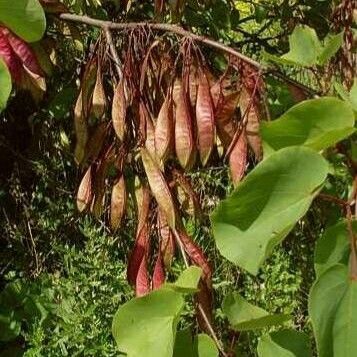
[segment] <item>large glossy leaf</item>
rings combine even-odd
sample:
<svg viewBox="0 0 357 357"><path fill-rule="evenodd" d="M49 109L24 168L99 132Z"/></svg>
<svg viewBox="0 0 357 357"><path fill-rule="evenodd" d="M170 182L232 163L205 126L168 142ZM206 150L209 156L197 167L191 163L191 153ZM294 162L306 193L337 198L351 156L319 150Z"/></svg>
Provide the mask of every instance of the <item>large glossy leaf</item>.
<svg viewBox="0 0 357 357"><path fill-rule="evenodd" d="M214 342L211 337L210 337L206 334L201 333L196 336L195 339L194 343L194 347L197 352L197 356L200 357L218 357L219 353L217 348Z"/></svg>
<svg viewBox="0 0 357 357"><path fill-rule="evenodd" d="M300 103L291 108L278 119L270 122L264 122L261 126L261 134L263 138L264 152L265 156L271 152L285 147L297 145L303 145L319 151L333 145L352 134L355 131L354 126L354 113L348 104L336 98L328 97L309 100Z"/></svg>
<svg viewBox="0 0 357 357"><path fill-rule="evenodd" d="M338 357L353 357L357 356L357 281L350 281L347 289L342 299L336 312L335 320L333 326L333 356Z"/></svg>
<svg viewBox="0 0 357 357"><path fill-rule="evenodd" d="M334 56L341 46L343 42L343 32L339 33L339 34L332 36L325 41L325 44L319 56L318 60L320 64L324 64L326 63Z"/></svg>
<svg viewBox="0 0 357 357"><path fill-rule="evenodd" d="M326 230L316 244L315 255L314 259L316 276L319 276L330 267L339 263L347 264L348 263L350 248L347 224L346 221L341 221L335 225L326 229ZM357 222L354 222L353 226L355 231L357 232Z"/></svg>
<svg viewBox="0 0 357 357"><path fill-rule="evenodd" d="M1 87L0 96L0 113L6 106L7 101L11 92L12 87L11 76L7 67L4 61L3 61L0 56L0 89Z"/></svg>
<svg viewBox="0 0 357 357"><path fill-rule="evenodd" d="M329 357L334 356L333 351L333 325L337 310L348 285L347 272L347 267L341 264L333 266L323 273L311 288L308 307L309 309L309 315L311 319L317 346L318 353L319 357Z"/></svg>
<svg viewBox="0 0 357 357"><path fill-rule="evenodd" d="M309 343L309 339L307 335L301 332L296 331L294 330L287 329L275 332L268 335L263 335L259 342L257 349L259 357L307 357L312 356L311 348Z"/></svg>
<svg viewBox="0 0 357 357"><path fill-rule="evenodd" d="M173 349L177 324L179 315L183 307L184 302L181 294L169 289L158 289L143 297L134 299L121 306L115 314L112 327L114 337L118 345L119 350L131 357L138 357L142 356L153 357L171 357L173 353Z"/></svg>
<svg viewBox="0 0 357 357"><path fill-rule="evenodd" d="M308 66L314 65L317 61L318 56L321 51L321 44L316 34L315 30L306 26L296 26L292 34L289 39L290 51L286 54L282 56L283 59L299 65Z"/></svg>
<svg viewBox="0 0 357 357"><path fill-rule="evenodd" d="M18 0L14 1L10 0L0 0L0 22L2 22L21 38L28 42L34 42L41 39L44 33L46 26L46 20L44 12L38 0Z"/></svg>
<svg viewBox="0 0 357 357"><path fill-rule="evenodd" d="M259 267L270 254L274 247L287 235L297 222L307 211L320 186L323 184L328 172L327 162L319 155L310 149L302 147L290 147L278 151L255 167L237 187L231 196L221 202L211 217L214 235L218 249L223 256L253 274L257 274Z"/></svg>
<svg viewBox="0 0 357 357"><path fill-rule="evenodd" d="M280 314L272 314L256 306L249 303L241 296L237 293L232 293L227 295L223 302L223 307L222 305L223 312L227 317L233 328L240 331L245 330L252 330L259 329L278 324L280 324L290 319L290 315Z"/></svg>

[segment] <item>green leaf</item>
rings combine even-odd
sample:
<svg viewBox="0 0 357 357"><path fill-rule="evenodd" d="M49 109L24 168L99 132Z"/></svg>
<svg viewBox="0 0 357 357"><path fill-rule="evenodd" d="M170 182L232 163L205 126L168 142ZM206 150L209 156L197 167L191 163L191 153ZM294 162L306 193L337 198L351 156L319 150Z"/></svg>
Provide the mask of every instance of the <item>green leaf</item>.
<svg viewBox="0 0 357 357"><path fill-rule="evenodd" d="M276 314L274 315L258 307L253 305L248 302L241 296L237 293L231 293L224 299L222 308L223 312L227 317L230 323L235 329L240 331L245 330L252 330L259 329L278 324L280 324L290 319L290 315L280 314Z"/></svg>
<svg viewBox="0 0 357 357"><path fill-rule="evenodd" d="M5 63L0 56L0 89L1 87L0 96L0 112L6 107L7 101L9 97L11 92L12 86L11 76L7 67Z"/></svg>
<svg viewBox="0 0 357 357"><path fill-rule="evenodd" d="M220 252L224 257L253 274L257 274L259 268L272 251L275 246L283 240L301 217L305 215L313 199L326 178L328 171L328 163L319 155L310 149L302 147L289 147L275 153L255 167L237 187L230 197L222 201L211 216L213 231L217 246Z"/></svg>
<svg viewBox="0 0 357 357"><path fill-rule="evenodd" d="M301 102L290 109L278 119L270 122L264 122L261 126L261 133L263 140L264 150L264 154L267 155L272 152L288 146L303 145L319 151L333 145L352 134L355 131L354 126L354 114L350 106L346 103L336 98L330 97L323 97L325 98L314 99Z"/></svg>
<svg viewBox="0 0 357 357"><path fill-rule="evenodd" d="M357 112L357 76L354 80L354 83L349 93L349 101L354 111Z"/></svg>
<svg viewBox="0 0 357 357"><path fill-rule="evenodd" d="M336 312L335 320L333 326L333 349L334 351L333 356L338 357L353 357L357 356L357 281L351 280Z"/></svg>
<svg viewBox="0 0 357 357"><path fill-rule="evenodd" d="M321 52L321 44L316 34L315 30L307 26L297 26L289 38L290 50L288 53L282 56L283 59L293 62L295 64L303 66L311 66L317 63L318 56Z"/></svg>
<svg viewBox="0 0 357 357"><path fill-rule="evenodd" d="M34 42L40 40L45 32L46 24L46 18L43 9L38 0L18 0L14 1L10 0L0 0L0 22L2 22L21 38L28 42Z"/></svg>
<svg viewBox="0 0 357 357"><path fill-rule="evenodd" d="M315 271L318 278L321 274L332 266L340 263L347 264L349 258L350 248L348 232L347 225L346 221L341 221L335 225L326 229L326 230L319 240L317 241L316 245L314 261L315 263ZM353 223L354 230L357 230L357 222Z"/></svg>
<svg viewBox="0 0 357 357"><path fill-rule="evenodd" d="M184 304L182 295L170 289L160 289L140 298L135 298L121 306L114 316L112 328L114 337L121 352L127 353L131 357L147 356L148 357L171 357L173 353L173 349L177 324L179 316Z"/></svg>
<svg viewBox="0 0 357 357"><path fill-rule="evenodd" d="M217 348L213 340L208 335L204 334L200 334L196 335L194 341L192 339L192 334L190 329L186 329L177 332L176 337L174 349L173 357L218 357L219 353Z"/></svg>
<svg viewBox="0 0 357 357"><path fill-rule="evenodd" d="M347 287L348 281L347 274L348 276L347 268L346 266L339 264L333 266L324 272L313 285L310 292L308 305L309 315L311 319L319 357L329 357L334 356L333 351L333 327L335 316L341 300Z"/></svg>
<svg viewBox="0 0 357 357"><path fill-rule="evenodd" d="M183 271L175 283L169 283L165 284L165 286L174 290L181 293L194 293L198 291L197 287L201 276L202 274L202 270L200 267L194 266L190 266L190 267Z"/></svg>
<svg viewBox="0 0 357 357"><path fill-rule="evenodd" d="M319 54L318 63L322 65L327 63L337 52L340 48L343 42L343 32L340 33L331 37L326 40L326 44L324 46L320 55Z"/></svg>
<svg viewBox="0 0 357 357"><path fill-rule="evenodd" d="M202 333L195 336L195 338L194 347L197 352L197 356L200 357L218 357L219 353L217 348L214 342L211 337L210 337L206 334Z"/></svg>
<svg viewBox="0 0 357 357"><path fill-rule="evenodd" d="M174 348L173 357L197 357L197 353L194 352L193 345L192 334L190 329L185 329L183 330L177 331L176 336Z"/></svg>
<svg viewBox="0 0 357 357"><path fill-rule="evenodd" d="M308 336L304 333L295 331L295 330L286 329L280 331L271 333L271 334L262 336L259 341L257 349L259 357L305 357L312 356L312 353L310 345Z"/></svg>

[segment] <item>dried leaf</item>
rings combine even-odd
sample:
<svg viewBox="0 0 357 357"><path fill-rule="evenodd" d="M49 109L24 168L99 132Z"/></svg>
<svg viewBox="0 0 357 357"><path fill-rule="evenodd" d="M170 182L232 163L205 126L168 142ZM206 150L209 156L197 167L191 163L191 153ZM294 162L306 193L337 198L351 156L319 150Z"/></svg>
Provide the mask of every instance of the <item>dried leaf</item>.
<svg viewBox="0 0 357 357"><path fill-rule="evenodd" d="M192 166L194 158L194 149L195 151L193 134L192 119L188 101L187 96L182 85L181 81L176 80L174 87L174 100L176 108L175 113L175 144L176 154L180 164L183 168L188 169Z"/></svg>
<svg viewBox="0 0 357 357"><path fill-rule="evenodd" d="M248 142L250 146L253 151L255 156L258 161L262 159L262 143L259 131L260 125L260 112L259 105L254 98L250 95L246 89L243 89L241 95L240 102L240 106L242 115L247 116L246 133Z"/></svg>
<svg viewBox="0 0 357 357"><path fill-rule="evenodd" d="M173 116L173 102L171 96L167 95L161 108L158 116L155 131L155 144L157 156L160 161L165 162L169 156L171 152L173 144L174 129Z"/></svg>
<svg viewBox="0 0 357 357"><path fill-rule="evenodd" d="M81 212L82 212L88 208L92 200L92 194L93 196L92 187L92 167L90 166L87 170L85 174L82 179L77 192L77 209Z"/></svg>
<svg viewBox="0 0 357 357"><path fill-rule="evenodd" d="M141 155L145 170L151 190L157 202L159 207L165 215L166 218L170 227L173 228L175 227L175 209L170 190L162 174L158 165L154 160L146 149L142 147L141 151Z"/></svg>
<svg viewBox="0 0 357 357"><path fill-rule="evenodd" d="M102 71L100 65L98 65L96 81L93 93L92 104L92 111L95 117L99 119L104 115L106 109L107 103L107 102L103 85Z"/></svg>
<svg viewBox="0 0 357 357"><path fill-rule="evenodd" d="M125 212L127 197L126 187L124 177L125 176L121 175L120 179L115 183L112 189L111 200L110 216L110 220L111 228L115 231L120 227L123 216Z"/></svg>
<svg viewBox="0 0 357 357"><path fill-rule="evenodd" d="M240 182L244 175L246 169L247 157L247 139L244 130L240 135L235 145L230 154L229 159L230 170L233 183L236 185Z"/></svg>
<svg viewBox="0 0 357 357"><path fill-rule="evenodd" d="M126 130L126 116L127 104L125 96L125 92L124 88L125 84L123 79L121 79L118 84L114 92L113 102L112 107L112 117L113 127L118 138L123 142Z"/></svg>
<svg viewBox="0 0 357 357"><path fill-rule="evenodd" d="M160 252L159 252L157 257L154 269L152 281L152 286L153 290L155 290L161 287L161 286L165 281L165 273Z"/></svg>
<svg viewBox="0 0 357 357"><path fill-rule="evenodd" d="M196 111L197 130L198 138L198 144L201 161L202 165L205 166L211 154L215 141L215 134L214 111L212 99L211 97L209 83L205 74L201 70L199 73L199 80L197 96Z"/></svg>

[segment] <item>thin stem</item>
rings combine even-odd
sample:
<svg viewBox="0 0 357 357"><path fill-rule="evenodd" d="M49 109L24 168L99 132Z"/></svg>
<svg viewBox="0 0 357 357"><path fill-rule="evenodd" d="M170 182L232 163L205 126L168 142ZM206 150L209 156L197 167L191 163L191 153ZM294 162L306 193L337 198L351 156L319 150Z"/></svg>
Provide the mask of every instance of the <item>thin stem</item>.
<svg viewBox="0 0 357 357"><path fill-rule="evenodd" d="M312 89L286 76L275 68L267 67L249 57L234 49L233 48L211 39L204 36L198 35L186 30L179 26L171 24L163 23L132 22L126 23L118 23L96 19L86 16L77 15L69 13L64 13L57 16L63 20L85 24L101 28L105 30L114 30L135 29L139 27L147 27L154 30L169 32L185 37L188 37L195 41L200 42L208 46L222 51L235 57L240 59L261 71L276 77L301 89L311 96L316 96L316 92Z"/></svg>
<svg viewBox="0 0 357 357"><path fill-rule="evenodd" d="M223 357L228 357L227 353L224 350L224 348L221 342L215 332L202 306L198 301L197 303L198 309L200 314L204 321L209 332L217 347L221 353ZM182 243L178 232L177 229L172 229L176 241L178 245L186 267L187 269L190 265L187 256Z"/></svg>

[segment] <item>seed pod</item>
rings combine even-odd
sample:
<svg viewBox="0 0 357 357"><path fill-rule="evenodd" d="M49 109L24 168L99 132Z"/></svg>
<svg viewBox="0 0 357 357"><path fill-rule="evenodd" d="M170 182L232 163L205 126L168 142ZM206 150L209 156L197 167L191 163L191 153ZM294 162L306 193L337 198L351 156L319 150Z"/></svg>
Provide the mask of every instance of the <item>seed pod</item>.
<svg viewBox="0 0 357 357"><path fill-rule="evenodd" d="M141 148L141 155L145 170L151 190L157 202L159 207L164 214L170 227L173 228L175 227L175 209L170 190L161 172L159 167L145 148Z"/></svg>
<svg viewBox="0 0 357 357"><path fill-rule="evenodd" d="M183 168L188 169L192 166L194 158L194 143L192 121L190 110L186 93L184 91L181 81L176 80L174 87L174 99L176 108L175 113L175 146L176 154L180 164Z"/></svg>
<svg viewBox="0 0 357 357"><path fill-rule="evenodd" d="M81 164L84 158L86 145L88 138L88 132L87 121L84 115L83 110L83 101L82 90L78 96L74 111L74 124L76 136L75 158L75 160L78 165Z"/></svg>
<svg viewBox="0 0 357 357"><path fill-rule="evenodd" d="M171 265L175 252L175 239L172 232L169 227L166 219L164 214L158 208L157 223L158 231L161 238L160 245L160 251L164 265L168 269Z"/></svg>
<svg viewBox="0 0 357 357"><path fill-rule="evenodd" d="M127 102L126 102L124 86L125 86L124 79L122 78L115 89L113 98L112 111L112 121L114 130L119 139L123 142L126 130L126 120Z"/></svg>
<svg viewBox="0 0 357 357"><path fill-rule="evenodd" d="M87 143L85 151L85 155L83 159L84 164L86 161L90 160L95 160L98 156L103 146L104 141L106 136L106 132L107 124L108 123L102 122L95 128L93 133L90 137Z"/></svg>
<svg viewBox="0 0 357 357"><path fill-rule="evenodd" d="M259 133L260 125L260 110L256 98L252 98L252 97L246 89L243 89L240 100L240 105L242 116L246 117L246 133L248 142L257 160L261 160L262 156L262 143L261 138Z"/></svg>
<svg viewBox="0 0 357 357"><path fill-rule="evenodd" d="M167 159L171 152L173 144L174 125L173 120L173 102L171 96L167 95L161 108L158 116L155 131L155 146L158 159L163 162Z"/></svg>
<svg viewBox="0 0 357 357"><path fill-rule="evenodd" d="M96 81L97 69L97 58L93 57L86 65L84 73L81 81L82 101L83 114L85 118L88 118L91 109L92 101L93 89Z"/></svg>
<svg viewBox="0 0 357 357"><path fill-rule="evenodd" d="M232 179L234 185L237 185L241 180L244 175L246 169L247 157L247 141L245 131L243 130L230 154L229 159L230 170Z"/></svg>
<svg viewBox="0 0 357 357"><path fill-rule="evenodd" d="M145 125L145 134L146 139L145 142L145 146L152 157L154 158L156 157L155 142L155 131L153 122L151 116L143 102L140 102L139 110L140 120L143 124L143 126Z"/></svg>
<svg viewBox="0 0 357 357"><path fill-rule="evenodd" d="M189 95L190 103L193 109L196 105L196 104L198 92L199 79L197 75L197 68L196 68L192 66L191 67L189 78Z"/></svg>
<svg viewBox="0 0 357 357"><path fill-rule="evenodd" d="M188 256L195 265L196 265L202 268L204 280L211 281L212 271L210 266L203 252L199 246L189 237L187 233L183 228L178 231L180 240Z"/></svg>
<svg viewBox="0 0 357 357"><path fill-rule="evenodd" d="M210 92L209 84L205 74L201 70L199 73L199 80L197 96L196 111L197 130L198 138L198 144L201 162L204 167L207 163L213 149L215 140L215 134L214 111L213 104Z"/></svg>
<svg viewBox="0 0 357 357"><path fill-rule="evenodd" d="M92 167L90 166L83 177L78 189L77 194L77 207L80 213L87 209L91 202L93 193L92 190Z"/></svg>
<svg viewBox="0 0 357 357"><path fill-rule="evenodd" d="M149 214L150 203L151 199L150 195L150 191L147 185L142 184L136 176L135 183L135 197L138 214L138 225L137 232L140 232L143 227L147 222L147 221Z"/></svg>
<svg viewBox="0 0 357 357"><path fill-rule="evenodd" d="M240 96L240 92L233 92L222 98L222 99L218 104L216 110L216 118L217 132L220 139L224 147L227 148L231 142L236 131L237 123L235 119L235 111L238 105Z"/></svg>
<svg viewBox="0 0 357 357"><path fill-rule="evenodd" d="M138 272L144 256L148 255L149 249L149 225L147 221L137 232L135 243L131 253L128 261L127 272L127 279L130 284L134 285L136 284Z"/></svg>
<svg viewBox="0 0 357 357"><path fill-rule="evenodd" d="M122 218L125 212L127 198L127 194L126 189L124 177L125 176L121 175L120 179L115 183L112 189L111 200L110 217L110 221L111 227L114 231L118 229L121 224Z"/></svg>
<svg viewBox="0 0 357 357"><path fill-rule="evenodd" d="M139 267L135 285L136 297L140 297L145 295L149 293L150 291L150 285L148 272L147 265L147 260L145 254L142 259Z"/></svg>
<svg viewBox="0 0 357 357"><path fill-rule="evenodd" d="M154 269L152 281L152 289L155 290L160 288L161 286L165 281L165 273L162 262L162 258L160 252L159 252L157 257Z"/></svg>
<svg viewBox="0 0 357 357"><path fill-rule="evenodd" d="M207 326L206 319L202 315L198 306L202 308L208 321L212 322L213 310L213 293L212 286L211 282L201 278L198 285L199 291L196 295L195 293L196 308L197 312L196 314L199 326L203 332L210 333Z"/></svg>
<svg viewBox="0 0 357 357"><path fill-rule="evenodd" d="M95 117L99 119L104 115L106 109L107 103L107 102L103 85L103 81L101 68L100 64L98 67L96 81L93 93L92 104L92 112L94 116Z"/></svg>

